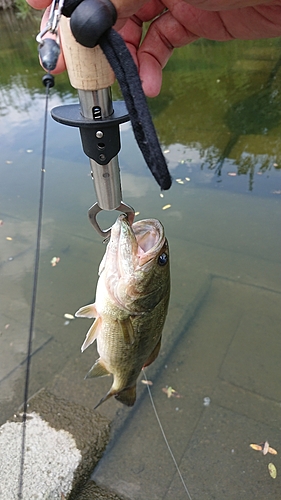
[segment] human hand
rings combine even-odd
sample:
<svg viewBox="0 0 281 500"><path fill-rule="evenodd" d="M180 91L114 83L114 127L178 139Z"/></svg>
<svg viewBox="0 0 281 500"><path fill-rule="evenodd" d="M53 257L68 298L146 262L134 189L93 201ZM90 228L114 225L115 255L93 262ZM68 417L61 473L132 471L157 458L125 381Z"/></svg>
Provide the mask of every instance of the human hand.
<svg viewBox="0 0 281 500"><path fill-rule="evenodd" d="M146 0L111 0L111 1L115 8L117 13L117 20L114 26L115 30L119 30L126 22L132 14L137 11ZM49 19L50 12L52 0L26 0L29 5L34 8L39 10L46 8L41 21L40 31L44 29ZM57 62L55 70L51 71L52 74L56 74L60 73L66 69L65 61L63 54L63 46L61 51ZM54 35L48 32L43 36L46 38L51 38L55 39L57 35ZM70 4L74 2L69 2Z"/></svg>
<svg viewBox="0 0 281 500"><path fill-rule="evenodd" d="M187 0L149 0L134 16L129 19L120 31L138 67L145 94L150 97L156 96L160 92L162 81L162 70L170 57L174 48L181 47L190 43L201 37L218 41L224 41L236 39L251 39L268 38L281 36L281 0ZM141 44L143 22L149 21L153 20ZM167 11L163 13L163 7L166 7Z"/></svg>
<svg viewBox="0 0 281 500"><path fill-rule="evenodd" d="M183 46L196 40L201 37L219 41L224 41L236 39L254 39L276 37L281 36L281 0L191 0L187 1L183 0L111 0L117 9L118 18L114 28L120 31L138 67L144 91L148 97L155 97L160 92L162 81L162 70L175 48ZM45 8L51 0L26 0L35 8ZM63 57L61 55L54 73L58 73L65 69ZM143 22L152 21L142 43ZM48 16L47 10L42 18L42 25L45 26Z"/></svg>

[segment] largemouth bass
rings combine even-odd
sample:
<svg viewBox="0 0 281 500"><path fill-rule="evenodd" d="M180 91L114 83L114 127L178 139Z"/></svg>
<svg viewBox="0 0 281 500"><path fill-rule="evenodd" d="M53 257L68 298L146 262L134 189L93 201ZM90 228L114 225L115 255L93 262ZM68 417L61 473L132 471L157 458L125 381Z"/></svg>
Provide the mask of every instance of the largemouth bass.
<svg viewBox="0 0 281 500"><path fill-rule="evenodd" d="M168 243L165 237L162 224L156 219L139 220L130 226L126 215L121 214L111 229L111 236L99 268L99 278L97 286L95 303L81 308L75 313L77 317L96 318L88 332L81 348L82 352L96 340L99 358L92 367L86 377L97 377L113 374L113 382L110 390L100 401L95 408L112 396L125 405L132 406L136 399L136 382L142 368L152 363L158 355L161 343L161 336L168 308L170 289L169 254Z"/></svg>

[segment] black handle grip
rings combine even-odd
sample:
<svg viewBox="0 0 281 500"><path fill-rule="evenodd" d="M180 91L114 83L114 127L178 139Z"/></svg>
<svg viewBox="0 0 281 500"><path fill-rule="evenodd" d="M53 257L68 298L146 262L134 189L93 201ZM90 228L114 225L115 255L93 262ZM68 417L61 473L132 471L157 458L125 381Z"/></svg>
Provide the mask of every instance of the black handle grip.
<svg viewBox="0 0 281 500"><path fill-rule="evenodd" d="M86 47L92 48L96 46L101 35L115 24L117 17L117 13L115 7L110 0L66 0L63 7L62 12L66 17L71 17L70 21L70 25L73 35L77 42Z"/></svg>

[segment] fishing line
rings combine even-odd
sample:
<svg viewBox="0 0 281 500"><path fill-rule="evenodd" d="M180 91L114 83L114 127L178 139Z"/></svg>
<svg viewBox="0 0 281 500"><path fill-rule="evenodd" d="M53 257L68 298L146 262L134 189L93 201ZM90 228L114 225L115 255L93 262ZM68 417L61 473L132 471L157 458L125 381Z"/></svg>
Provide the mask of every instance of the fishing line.
<svg viewBox="0 0 281 500"><path fill-rule="evenodd" d="M40 187L37 229L36 244L32 296L30 315L29 330L27 350L24 398L22 420L22 433L21 446L20 469L19 475L18 498L19 500L23 500L23 486L24 464L25 455L26 433L27 410L28 404L28 399L30 376L30 370L32 351L32 342L34 322L38 280L40 249L42 222L43 204L45 169L46 146L47 128L49 93L49 89L54 86L54 79L52 75L48 74L43 76L42 81L46 88L43 133L42 160L41 165Z"/></svg>
<svg viewBox="0 0 281 500"><path fill-rule="evenodd" d="M177 472L183 485L189 499L189 500L193 500L190 494L186 484L180 470L174 455L168 441L164 430L162 425L157 411L154 402L150 388L148 384L147 383L147 388L150 399L154 413L161 431L163 437L171 457L173 461ZM143 368L143 372L146 382L148 382L148 381L145 370Z"/></svg>

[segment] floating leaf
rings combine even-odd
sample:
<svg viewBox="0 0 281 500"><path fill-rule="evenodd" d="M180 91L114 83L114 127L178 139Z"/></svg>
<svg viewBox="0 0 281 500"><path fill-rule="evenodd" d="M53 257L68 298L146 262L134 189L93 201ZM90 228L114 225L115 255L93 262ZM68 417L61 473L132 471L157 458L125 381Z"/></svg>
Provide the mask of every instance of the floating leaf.
<svg viewBox="0 0 281 500"><path fill-rule="evenodd" d="M145 385L147 385L152 386L153 384L153 382L149 380L146 380L142 379L141 382Z"/></svg>
<svg viewBox="0 0 281 500"><path fill-rule="evenodd" d="M269 446L268 451L269 453L275 455L277 455L277 452L274 448L270 447Z"/></svg>
<svg viewBox="0 0 281 500"><path fill-rule="evenodd" d="M269 473L272 478L275 479L277 476L277 470L274 464L273 463L269 463L268 466Z"/></svg>
<svg viewBox="0 0 281 500"><path fill-rule="evenodd" d="M67 313L65 313L64 315L64 319L65 318L69 320L71 320L75 319L75 316L71 314Z"/></svg>
<svg viewBox="0 0 281 500"><path fill-rule="evenodd" d="M269 449L269 445L268 441L265 441L263 445L263 447L262 451L263 455L266 455L268 453Z"/></svg>
<svg viewBox="0 0 281 500"><path fill-rule="evenodd" d="M168 398L172 397L181 398L182 396L175 390L170 386L168 387L162 388L162 391L166 394Z"/></svg>
<svg viewBox="0 0 281 500"><path fill-rule="evenodd" d="M255 444L250 444L250 447L255 450L258 451L262 451L262 449L263 449L261 445Z"/></svg>
<svg viewBox="0 0 281 500"><path fill-rule="evenodd" d="M277 454L277 452L274 448L270 447L268 441L265 441L265 442L258 444L250 444L250 447L253 449L257 451L261 451L265 456L268 453L275 455Z"/></svg>
<svg viewBox="0 0 281 500"><path fill-rule="evenodd" d="M59 263L60 259L59 257L53 257L50 262L52 266L53 267L54 267Z"/></svg>

